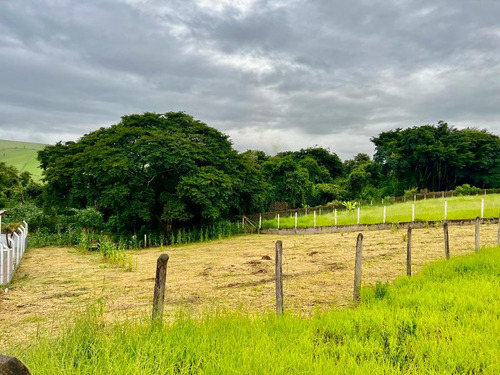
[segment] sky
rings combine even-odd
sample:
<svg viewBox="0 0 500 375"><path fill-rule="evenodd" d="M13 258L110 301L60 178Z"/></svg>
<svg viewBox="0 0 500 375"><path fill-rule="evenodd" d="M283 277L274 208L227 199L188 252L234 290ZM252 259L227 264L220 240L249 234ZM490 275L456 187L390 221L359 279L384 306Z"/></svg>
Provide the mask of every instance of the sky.
<svg viewBox="0 0 500 375"><path fill-rule="evenodd" d="M317 146L328 148L345 160L361 152L374 155L370 138L384 131L446 121L457 128L474 127L500 134L500 1L494 0L369 0L287 0L266 1L262 0L0 0L0 139L48 143L75 140L96 129L118 123L123 115L132 113L182 111L228 135L236 150L259 149L273 155L277 152Z"/></svg>

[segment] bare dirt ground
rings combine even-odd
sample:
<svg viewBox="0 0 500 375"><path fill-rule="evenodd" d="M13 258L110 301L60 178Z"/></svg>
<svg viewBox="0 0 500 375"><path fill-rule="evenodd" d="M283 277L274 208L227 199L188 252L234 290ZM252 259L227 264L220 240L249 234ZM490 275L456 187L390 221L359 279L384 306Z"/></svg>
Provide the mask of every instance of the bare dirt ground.
<svg viewBox="0 0 500 375"><path fill-rule="evenodd" d="M348 306L352 297L355 244L357 233L338 233L332 234L287 236L255 235L240 236L225 240L179 246L133 251L132 255L136 266L131 273L103 262L100 254L81 251L75 248L48 248L32 249L27 252L7 292L0 290L0 353L4 346L29 342L37 335L49 335L57 332L88 306L101 299L105 304L105 317L110 320L148 319L150 314L157 257L163 252L169 253L164 320L173 320L181 310L196 316L206 310L240 308L251 313L275 311L274 270L274 242L280 238L283 242L284 302L285 310L306 315L335 306ZM389 281L406 273L406 230L391 231L364 231L363 268L363 285ZM416 274L428 261L444 258L443 231L441 227L413 230L413 269ZM474 226L466 227L450 227L450 248L452 257L472 253L474 245ZM481 225L481 242L483 246L497 246L497 225Z"/></svg>

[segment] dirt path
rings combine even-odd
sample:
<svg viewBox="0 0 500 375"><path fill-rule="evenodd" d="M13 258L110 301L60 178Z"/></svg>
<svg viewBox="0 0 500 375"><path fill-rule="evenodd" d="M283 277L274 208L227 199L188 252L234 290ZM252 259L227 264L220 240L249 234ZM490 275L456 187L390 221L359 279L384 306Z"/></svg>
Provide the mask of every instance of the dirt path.
<svg viewBox="0 0 500 375"><path fill-rule="evenodd" d="M172 320L181 309L196 315L208 309L223 308L242 308L251 312L268 312L274 310L274 242L282 238L284 247L284 309L309 315L317 309L327 309L333 304L339 306L348 305L352 296L354 250L357 232L332 234L288 236L281 238L269 235L249 235L220 241L131 252L136 266L131 273L105 264L99 253L83 253L73 248L50 248L32 249L27 252L7 293L0 291L0 353L4 346L27 342L38 334L46 335L57 332L77 314L81 314L87 306L102 300L105 304L105 315L109 320L136 318L148 319L150 315L156 260L163 251L169 254L165 319ZM369 231L364 233L363 285L392 280L406 272L406 230L393 231ZM442 227L413 230L413 263L415 273L430 260L444 258ZM474 227L450 227L450 245L452 257L473 252ZM482 225L482 245L496 246L497 225Z"/></svg>

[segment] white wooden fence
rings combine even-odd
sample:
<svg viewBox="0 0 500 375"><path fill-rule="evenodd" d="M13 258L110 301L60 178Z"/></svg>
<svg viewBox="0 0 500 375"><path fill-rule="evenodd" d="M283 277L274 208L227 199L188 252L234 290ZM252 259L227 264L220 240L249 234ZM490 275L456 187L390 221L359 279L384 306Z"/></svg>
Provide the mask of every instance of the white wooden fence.
<svg viewBox="0 0 500 375"><path fill-rule="evenodd" d="M23 220L24 225L20 225L17 231L10 235L2 234L0 237L0 285L10 283L26 249L28 232L28 224Z"/></svg>

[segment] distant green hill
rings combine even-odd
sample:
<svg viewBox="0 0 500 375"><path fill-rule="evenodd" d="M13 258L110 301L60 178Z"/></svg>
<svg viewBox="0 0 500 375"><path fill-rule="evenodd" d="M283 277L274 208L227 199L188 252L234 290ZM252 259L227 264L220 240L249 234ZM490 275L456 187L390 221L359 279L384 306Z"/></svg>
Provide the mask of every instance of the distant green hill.
<svg viewBox="0 0 500 375"><path fill-rule="evenodd" d="M20 172L29 171L35 180L40 180L42 176L42 171L39 166L39 163L37 159L37 152L46 146L45 144L13 141L5 140L0 140L0 162L4 162L9 165L15 166Z"/></svg>

